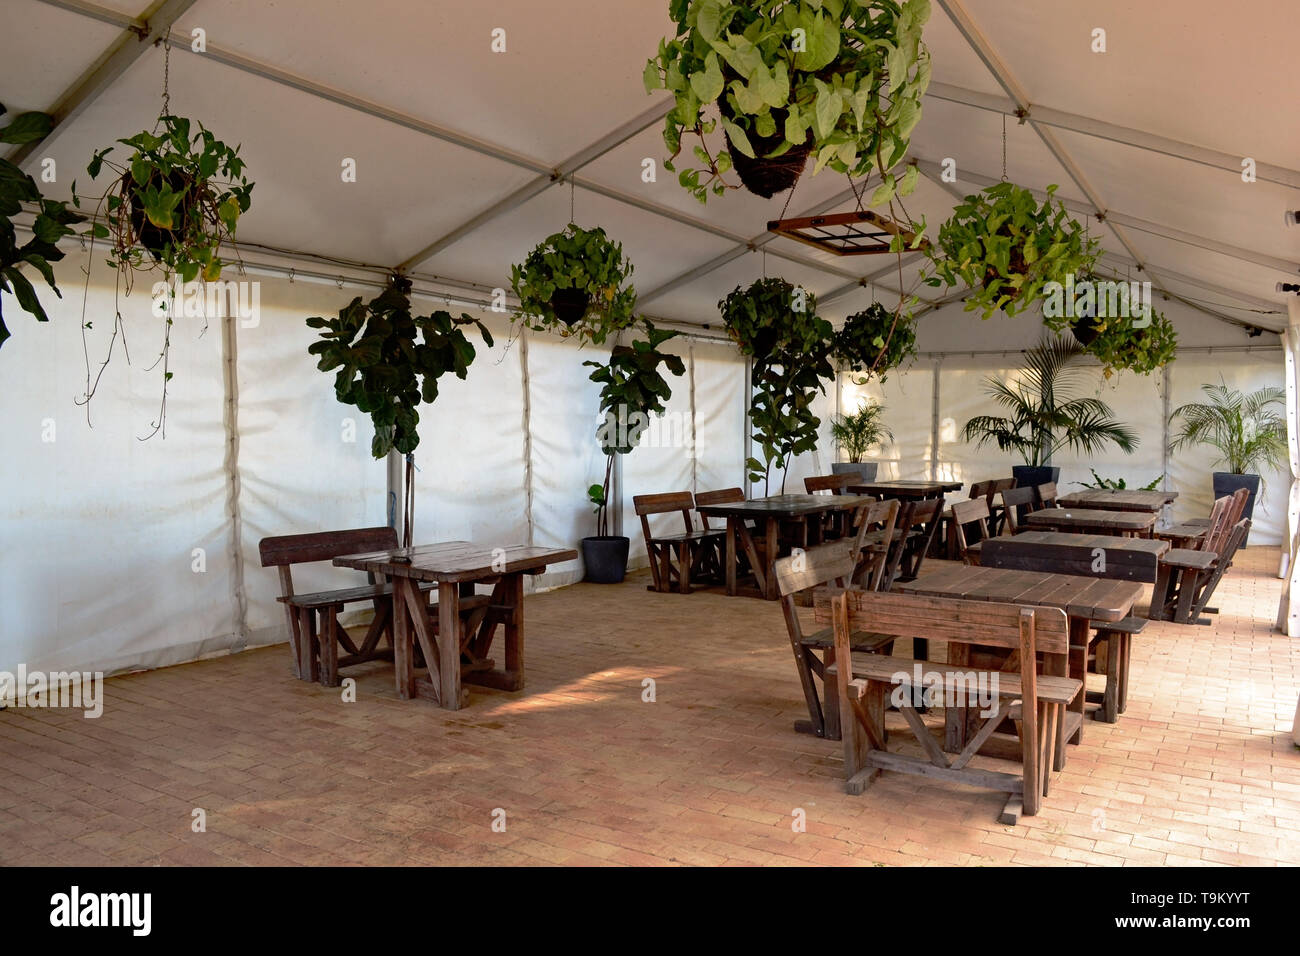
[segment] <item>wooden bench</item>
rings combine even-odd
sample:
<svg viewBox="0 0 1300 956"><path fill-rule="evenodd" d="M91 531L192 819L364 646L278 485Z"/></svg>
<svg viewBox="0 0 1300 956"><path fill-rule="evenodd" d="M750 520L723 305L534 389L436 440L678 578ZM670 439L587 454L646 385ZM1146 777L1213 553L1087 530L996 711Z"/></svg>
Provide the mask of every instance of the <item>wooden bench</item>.
<svg viewBox="0 0 1300 956"><path fill-rule="evenodd" d="M266 537L258 543L262 567L277 567L281 593L277 599L285 608L294 673L300 679L320 682L327 686L339 686L338 668L378 659L392 660L392 586L386 580L359 586L306 593L295 593L291 566L331 560L343 555L395 549L398 545L396 532L390 526ZM375 613L359 645L337 619L347 604L370 603ZM487 598L467 595L460 604L470 615L486 607ZM386 637L389 648L379 649L379 642ZM422 583L421 590L428 593L434 585ZM340 645L346 653L338 655Z"/></svg>
<svg viewBox="0 0 1300 956"><path fill-rule="evenodd" d="M828 685L833 681L844 718L841 730L846 793L860 794L884 769L1010 792L1011 796L999 819L1006 824L1037 813L1048 790L1058 727L1065 718L1065 706L1082 691L1081 681L1068 677L1068 627L1066 615L1058 609L826 588L816 592L816 619L832 627L834 660L824 669ZM943 666L925 661L852 652L852 635L858 628L870 628L878 640L922 635L954 644L1001 648L1012 652L1002 670ZM956 756L946 754L917 711L915 692L937 684L945 689L944 706L974 706L970 701L953 699L954 690L973 682L993 696L992 711ZM1020 740L1020 772L1014 773L971 768L969 764L1003 722L1015 720ZM892 697L925 756L920 757L888 751L884 709ZM1037 673L1036 661L1043 656L1043 675ZM895 687L905 693L890 695Z"/></svg>
<svg viewBox="0 0 1300 956"><path fill-rule="evenodd" d="M1217 499L1205 524L1202 536L1194 540L1191 547L1171 549L1162 560L1161 572L1154 589L1149 616L1154 619L1173 620L1179 623L1210 624L1209 619L1201 617L1202 613L1217 613L1217 609L1207 606L1217 585L1249 531L1249 522L1240 527L1250 490L1242 488L1230 495Z"/></svg>
<svg viewBox="0 0 1300 956"><path fill-rule="evenodd" d="M690 491L633 496L634 509L640 519L652 574L653 582L649 589L661 592L671 591L675 581L680 594L691 594L691 577L694 570L704 571L712 564L722 565L718 553L725 541L726 531L719 529L695 529L690 515L695 503ZM681 512L685 531L673 534L652 534L649 522L649 516Z"/></svg>

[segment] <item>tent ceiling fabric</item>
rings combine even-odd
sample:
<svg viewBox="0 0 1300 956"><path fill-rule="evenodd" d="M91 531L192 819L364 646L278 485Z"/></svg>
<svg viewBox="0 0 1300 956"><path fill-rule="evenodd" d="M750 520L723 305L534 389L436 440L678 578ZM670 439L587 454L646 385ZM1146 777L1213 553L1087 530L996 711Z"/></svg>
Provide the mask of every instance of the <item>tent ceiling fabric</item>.
<svg viewBox="0 0 1300 956"><path fill-rule="evenodd" d="M661 167L665 152L652 111L667 104L643 93L641 67L670 29L666 2L606 5L573 2L439 5L374 0L362 15L342 0L271 4L254 0L197 0L177 20L171 78L173 110L201 118L228 142L240 142L258 188L240 238L289 251L418 270L490 287L507 287L510 264L568 219L568 172L574 172L576 220L604 226L638 265L635 280L653 315L698 324L714 322L718 297L764 272L751 241L768 248L766 270L828 294L883 270L881 261L838 259L762 231L789 204L789 215L853 209L844 176L805 174L793 193L764 200L737 189L701 207ZM913 154L929 178L907 202L908 213L938 226L960 195L1002 175L1001 110L1028 103L1029 123L1007 119L1007 176L1038 191L1054 183L1080 216L1098 207L1110 213L1108 226L1092 221L1116 271L1142 262L1156 284L1241 320L1280 329L1282 302L1272 286L1300 273L1300 230L1283 228L1281 210L1296 207L1294 190L1269 178L1295 183L1300 130L1281 119L1300 97L1300 73L1276 69L1291 58L1288 0L1263 0L1223 31L1203 27L1226 14L1221 4L1194 0L1171 7L1109 0L1071 6L999 0L938 0L926 31L936 83L912 140ZM140 21L178 5L127 0L6 0L20 9L24 30L0 36L0 97L12 111L52 108ZM151 47L33 154L59 163L55 198L64 197L94 148L153 123L159 102L164 57ZM1239 165L1213 168L1188 156L1254 158L1267 174L1256 183L1242 183ZM838 295L831 317L873 293L856 290ZM213 55L189 53L192 29L203 28ZM937 182L945 158L957 162L958 184ZM876 280L878 295L898 287L893 268ZM343 159L357 160L357 182L341 181ZM913 257L902 269L910 289L923 260ZM505 29L506 53L491 52L492 30ZM1106 30L1107 53L1090 50L1095 28ZM647 157L658 165L657 182L642 181ZM1233 69L1191 69L1188 64L1224 63ZM1264 301L1280 314L1261 315Z"/></svg>

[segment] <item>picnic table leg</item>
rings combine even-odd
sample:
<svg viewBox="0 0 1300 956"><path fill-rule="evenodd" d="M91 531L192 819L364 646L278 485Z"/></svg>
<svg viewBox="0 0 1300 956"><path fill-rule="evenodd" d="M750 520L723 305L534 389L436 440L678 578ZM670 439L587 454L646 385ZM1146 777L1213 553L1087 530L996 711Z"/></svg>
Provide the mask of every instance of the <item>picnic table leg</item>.
<svg viewBox="0 0 1300 956"><path fill-rule="evenodd" d="M728 596L736 596L737 592L737 524L739 519L728 517L727 521L725 555L725 572L726 592Z"/></svg>
<svg viewBox="0 0 1300 956"><path fill-rule="evenodd" d="M774 569L774 565L777 558L779 539L779 520L770 516L766 521L766 531L765 536L766 552L764 556L764 580L760 585L766 598L770 600L775 600L779 597L779 593Z"/></svg>
<svg viewBox="0 0 1300 956"><path fill-rule="evenodd" d="M441 582L439 586L439 632L437 636L437 651L439 671L440 703L445 709L458 710L462 705L462 692L460 658L461 631L459 587L455 583Z"/></svg>
<svg viewBox="0 0 1300 956"><path fill-rule="evenodd" d="M1173 579L1173 568L1161 562L1153 589L1151 602L1147 617L1152 620L1163 620L1167 619L1165 608L1168 601Z"/></svg>
<svg viewBox="0 0 1300 956"><path fill-rule="evenodd" d="M1069 675L1083 682L1085 686L1069 704L1069 709L1081 715L1085 713L1086 695L1087 661L1091 629L1089 618L1070 616L1069 621ZM1083 721L1081 720L1078 729L1068 742L1081 745L1083 737Z"/></svg>
<svg viewBox="0 0 1300 956"><path fill-rule="evenodd" d="M410 699L415 696L411 618L406 603L403 583L406 579L398 577L393 580L392 640L394 656L395 676L397 695L402 699Z"/></svg>
<svg viewBox="0 0 1300 956"><path fill-rule="evenodd" d="M338 667L338 614L342 609L342 604L321 609L323 625L319 640L320 650L321 683L325 686L334 687L339 686Z"/></svg>

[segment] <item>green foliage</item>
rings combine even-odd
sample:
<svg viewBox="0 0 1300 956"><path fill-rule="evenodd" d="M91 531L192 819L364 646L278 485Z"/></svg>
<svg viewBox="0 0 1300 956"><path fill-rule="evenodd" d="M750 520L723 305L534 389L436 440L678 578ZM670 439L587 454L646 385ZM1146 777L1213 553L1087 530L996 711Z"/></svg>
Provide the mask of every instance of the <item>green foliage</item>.
<svg viewBox="0 0 1300 956"><path fill-rule="evenodd" d="M385 291L366 304L358 295L334 318L312 317L306 320L308 327L323 330L320 340L309 346L308 353L319 356L318 367L322 372L337 369L335 389L338 400L370 415L375 431L371 452L378 460L394 449L407 455L419 445L418 404L436 401L439 378L450 371L463 380L477 352L461 328L467 325L477 326L484 342L491 348L493 338L482 323L463 313L458 319L443 309L426 316L412 316L410 280L394 275Z"/></svg>
<svg viewBox="0 0 1300 956"><path fill-rule="evenodd" d="M1084 482L1074 482L1082 487L1091 489L1104 490L1123 490L1127 488L1126 480L1122 478L1118 479L1109 479L1101 478L1094 469L1089 468L1094 480L1092 483ZM1155 490L1165 476L1163 474L1153 479L1138 490Z"/></svg>
<svg viewBox="0 0 1300 956"><path fill-rule="evenodd" d="M594 344L602 344L610 333L629 327L634 322L635 290L628 281L634 266L623 257L621 244L610 241L601 227L587 231L571 223L563 231L549 236L531 251L522 265L512 265L511 286L520 303L517 319L535 331L559 331L563 336L575 335ZM570 323L557 316L552 299L557 290L576 290L587 295L587 308L577 321Z"/></svg>
<svg viewBox="0 0 1300 956"><path fill-rule="evenodd" d="M665 167L672 172L685 133L701 139L693 152L701 167L680 170L679 182L702 202L728 188L722 177L735 165L728 149L711 155L705 140L719 122L705 111L716 101L731 147L750 157L779 157L795 146L810 145L816 157L815 172L825 167L861 178L878 170L885 180L871 203L884 203L895 191L904 196L915 186L916 170L896 179L889 171L906 155L910 135L920 118L922 98L930 82L930 59L921 34L930 14L930 0L809 0L739 0L670 0L670 17L678 25L675 38L661 40L657 55L648 61L643 75L647 92L666 88L677 101L665 120L664 141L671 155ZM776 142L769 149L756 151L754 142Z"/></svg>
<svg viewBox="0 0 1300 956"><path fill-rule="evenodd" d="M884 409L883 405L872 403L864 403L858 411L851 414L838 416L831 424L831 436L847 455L850 462L860 462L862 457L870 448L887 440L892 441L894 436L882 420Z"/></svg>
<svg viewBox="0 0 1300 956"><path fill-rule="evenodd" d="M1173 411L1169 420L1182 419L1170 448L1171 452L1201 443L1219 450L1220 456L1214 464L1226 464L1233 474L1262 474L1262 464L1279 471L1287 466L1289 456L1285 410L1286 394L1284 389L1270 386L1245 394L1222 383L1202 385L1206 402L1184 404Z"/></svg>
<svg viewBox="0 0 1300 956"><path fill-rule="evenodd" d="M1133 430L1117 421L1111 408L1098 398L1068 398L1069 390L1081 383L1083 369L1079 360L1085 353L1080 345L1064 338L1043 341L1026 352L1026 367L1019 383L1015 385L993 378L985 379L986 393L1010 412L1008 417L981 415L968 420L964 428L964 440L977 442L977 448L992 440L1001 451L1013 451L1021 455L1026 465L1039 466L1049 463L1054 452L1066 447L1088 454L1096 453L1112 442L1130 455L1139 442Z"/></svg>
<svg viewBox="0 0 1300 956"><path fill-rule="evenodd" d="M831 360L834 331L830 323L816 315L815 297L780 278L760 279L743 291L738 287L718 304L728 333L738 344L742 353L753 359L750 417L753 441L759 446L762 458L749 457L746 463L751 481L763 480L766 486L772 466L786 470L793 457L816 448L820 419L811 411L816 392L825 390L825 382L835 378Z"/></svg>
<svg viewBox="0 0 1300 956"><path fill-rule="evenodd" d="M1028 189L1002 181L965 198L939 230L936 241L925 251L931 262L924 281L931 286L967 284L971 290L966 299L965 310L982 309L985 320L1000 309L1010 317L1026 309L1039 299L1046 281L1064 282L1066 276L1090 270L1100 251L1097 239L1086 239L1083 227L1069 217L1064 205L1052 198L1057 186L1047 187L1048 198L1040 204Z"/></svg>
<svg viewBox="0 0 1300 956"><path fill-rule="evenodd" d="M45 199L33 178L8 161L0 157L0 290L14 294L20 308L42 322L49 321L30 280L19 268L24 264L32 266L60 298L61 293L56 284L51 264L64 258L64 253L56 246L60 239L73 233L72 225L85 219L62 203ZM6 126L0 129L0 143L17 145L38 140L49 134L54 124L48 114L28 112L17 116ZM33 238L19 246L13 220L23 209L23 202L36 206L36 217L32 224ZM0 346L11 336L0 311ZM0 115L6 111L0 104Z"/></svg>
<svg viewBox="0 0 1300 956"><path fill-rule="evenodd" d="M884 381L888 373L916 355L916 338L915 323L910 314L902 314L903 305L893 312L877 302L865 309L847 317L841 329L835 334L832 347L833 353L850 371L861 374L860 384L865 384L873 375Z"/></svg>
<svg viewBox="0 0 1300 956"><path fill-rule="evenodd" d="M86 170L94 180L107 168L115 176L106 193L97 200L92 236L111 241L110 265L124 272L147 271L160 266L168 276L179 274L184 282L219 279L224 263L220 256L224 244L233 241L240 216L249 210L253 185L247 179L238 146L230 148L201 125L191 136L192 122L186 118L163 114L159 119L160 133L145 131L116 142L133 150L122 165L106 158L117 146L97 150ZM74 205L83 203L74 186Z"/></svg>
<svg viewBox="0 0 1300 956"><path fill-rule="evenodd" d="M607 363L586 360L583 365L595 368L588 379L601 385L600 410L605 416L597 430L597 438L608 461L603 485L591 485L588 490L588 498L595 507L599 536L607 533L606 512L613 455L630 453L636 446L652 415L662 415L671 396L671 388L660 367L676 377L685 374L685 364L680 356L661 351L661 345L680 334L675 331L657 329L650 321L643 321L645 338L634 340L631 345L614 347Z"/></svg>

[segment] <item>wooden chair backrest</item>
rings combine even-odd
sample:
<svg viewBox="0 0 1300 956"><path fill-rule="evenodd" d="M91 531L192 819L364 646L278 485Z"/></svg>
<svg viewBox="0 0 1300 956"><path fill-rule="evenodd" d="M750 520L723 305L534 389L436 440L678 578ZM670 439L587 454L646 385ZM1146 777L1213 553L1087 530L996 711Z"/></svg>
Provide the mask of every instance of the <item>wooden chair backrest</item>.
<svg viewBox="0 0 1300 956"><path fill-rule="evenodd" d="M738 487L701 492L697 492L694 499L696 508L713 504L724 504L744 501L745 497L742 489ZM703 513L699 515L704 530L710 530L709 517Z"/></svg>
<svg viewBox="0 0 1300 956"><path fill-rule="evenodd" d="M1156 580L1159 561L1158 547L1150 550L1107 549L1104 561L1097 561L1093 547L1076 545L1044 545L1025 543L1018 536L1005 536L991 539L983 545L980 554L980 567L1034 571L1151 583Z"/></svg>
<svg viewBox="0 0 1300 956"><path fill-rule="evenodd" d="M982 481L973 483L970 487L969 497L972 499L981 498L990 499L995 492L996 479Z"/></svg>
<svg viewBox="0 0 1300 956"><path fill-rule="evenodd" d="M1046 482L1038 486L1034 489L1039 507L1056 507L1057 503L1058 492L1056 483L1052 482Z"/></svg>
<svg viewBox="0 0 1300 956"><path fill-rule="evenodd" d="M396 529L385 526L267 537L259 540L259 553L262 567L278 567L281 597L291 597L294 593L291 566L327 560L343 555L390 550L399 547Z"/></svg>
<svg viewBox="0 0 1300 956"><path fill-rule="evenodd" d="M779 592L784 600L803 590L832 582L847 582L856 565L856 553L853 543L845 538L812 547L799 553L777 559L774 566Z"/></svg>
<svg viewBox="0 0 1300 956"><path fill-rule="evenodd" d="M689 533L694 530L691 514L694 503L693 495L688 491L634 496L633 500L635 512L640 518L644 539L649 543L653 538L648 519L650 515L663 514L679 511L682 515L685 531Z"/></svg>
<svg viewBox="0 0 1300 956"><path fill-rule="evenodd" d="M861 482L859 475L849 474L831 474L833 475L811 476L804 478L805 489L808 494L813 494L827 490L833 494L843 494L849 485Z"/></svg>
<svg viewBox="0 0 1300 956"><path fill-rule="evenodd" d="M999 492L1006 518L1007 528L1014 534L1018 528L1020 520L1023 514L1031 513L1037 509L1036 489L1032 487L1017 487L1009 489L1005 489Z"/></svg>
<svg viewBox="0 0 1300 956"><path fill-rule="evenodd" d="M1232 527L1229 521L1234 503L1234 496L1224 496L1214 501L1206 531L1195 550L1219 552L1224 545Z"/></svg>
<svg viewBox="0 0 1300 956"><path fill-rule="evenodd" d="M854 537L854 551L857 561L857 569L854 576L857 583L874 590L879 588L886 568L901 508L900 502L894 498L869 503L857 509L854 515L853 525L856 530ZM877 551L864 551L864 541L867 533L880 530L883 547Z"/></svg>
<svg viewBox="0 0 1300 956"><path fill-rule="evenodd" d="M943 509L944 500L941 496L913 501L908 520L907 528L911 528L920 525L928 524L936 519Z"/></svg>
<svg viewBox="0 0 1300 956"><path fill-rule="evenodd" d="M978 541L983 541L989 538L988 520L990 516L989 504L985 498L981 497L953 503L952 518L957 540L959 554L964 555L972 541L968 539L966 529L968 525L975 524L979 532Z"/></svg>
<svg viewBox="0 0 1300 956"><path fill-rule="evenodd" d="M1067 654L1069 649L1068 624L1065 612L1059 608L1025 607L1011 604L831 588L816 594L815 611L818 622L835 624L833 605L841 602L847 614L847 633L862 630L908 638L920 636L955 644L971 644L1021 650L1021 630L1027 620L1035 650L1048 654Z"/></svg>

